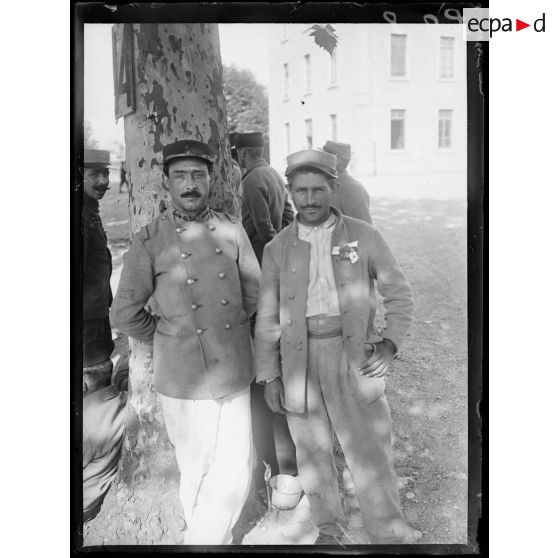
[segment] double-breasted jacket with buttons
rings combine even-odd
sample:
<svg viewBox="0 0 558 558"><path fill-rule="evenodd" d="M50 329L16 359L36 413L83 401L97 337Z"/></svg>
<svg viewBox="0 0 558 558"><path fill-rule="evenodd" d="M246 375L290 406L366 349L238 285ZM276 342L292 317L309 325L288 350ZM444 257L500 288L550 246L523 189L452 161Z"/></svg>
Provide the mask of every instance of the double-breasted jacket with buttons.
<svg viewBox="0 0 558 558"><path fill-rule="evenodd" d="M247 387L254 378L249 316L256 310L260 274L258 262L240 222L232 216L207 210L201 219L187 222L175 217L171 210L162 213L136 235L124 260L124 267L111 313L113 325L128 335L145 342L153 342L153 385L158 392L171 397L186 399L218 399ZM145 306L151 296L157 317L147 311Z"/></svg>
<svg viewBox="0 0 558 558"><path fill-rule="evenodd" d="M332 256L334 277L338 295L344 348L351 367L358 367L366 359L365 344L375 343L385 338L390 340L399 348L412 322L413 304L411 289L398 263L380 233L366 222L342 215L336 208L331 208L338 218L332 236L332 252L340 252ZM286 410L293 412L304 412L306 399L307 340L306 309L309 276L310 244L298 238L297 219L291 225L279 233L264 249L260 290L255 337L255 364L258 383L281 376L284 384ZM375 283L384 299L386 325L379 336L374 324L376 310ZM352 252L357 255L350 258L346 256Z"/></svg>

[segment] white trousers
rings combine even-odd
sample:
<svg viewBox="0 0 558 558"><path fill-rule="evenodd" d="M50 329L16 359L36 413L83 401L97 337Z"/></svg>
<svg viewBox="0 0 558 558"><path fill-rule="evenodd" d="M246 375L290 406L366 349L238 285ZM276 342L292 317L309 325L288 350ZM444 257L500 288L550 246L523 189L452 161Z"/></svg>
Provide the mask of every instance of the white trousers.
<svg viewBox="0 0 558 558"><path fill-rule="evenodd" d="M175 447L176 457L181 474L180 493L187 528L183 545L226 545L232 543L232 530L248 497L253 463L250 403L250 387L218 400L188 400L172 398L159 394L168 435Z"/></svg>

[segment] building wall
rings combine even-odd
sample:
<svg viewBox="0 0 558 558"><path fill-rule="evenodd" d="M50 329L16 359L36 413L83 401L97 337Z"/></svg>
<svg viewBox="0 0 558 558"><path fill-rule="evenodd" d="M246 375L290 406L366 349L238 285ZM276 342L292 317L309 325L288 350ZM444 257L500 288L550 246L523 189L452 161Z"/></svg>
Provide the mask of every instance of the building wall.
<svg viewBox="0 0 558 558"><path fill-rule="evenodd" d="M332 135L330 115L337 114L337 140L352 144L353 157L349 170L368 187L372 195L453 197L466 195L466 76L465 43L462 39L460 26L454 25L334 24L339 40L337 51L337 82L332 84L330 78L331 59L328 53L315 45L313 38L306 31L311 25L278 24L271 27L269 38L270 80L269 95L271 164L281 172L285 170L287 153L306 148L305 119L313 119L313 147L321 147ZM406 77L393 79L390 74L391 33L406 34ZM454 37L454 79L439 79L438 74L441 36ZM405 109L405 150L392 150L390 143L391 109ZM438 149L438 109L452 109L452 149ZM289 63L290 87L287 99L284 95L283 63ZM310 92L306 91L305 54L310 54L311 82ZM290 124L290 149L287 149L285 122Z"/></svg>

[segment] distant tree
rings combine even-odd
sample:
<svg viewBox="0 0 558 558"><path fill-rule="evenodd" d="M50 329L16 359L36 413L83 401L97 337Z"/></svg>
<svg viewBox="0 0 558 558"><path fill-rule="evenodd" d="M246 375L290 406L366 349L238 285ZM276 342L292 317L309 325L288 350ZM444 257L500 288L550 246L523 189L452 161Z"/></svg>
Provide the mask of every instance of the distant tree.
<svg viewBox="0 0 558 558"><path fill-rule="evenodd" d="M94 138L92 127L89 121L86 118L84 121L84 148L97 148L97 142Z"/></svg>
<svg viewBox="0 0 558 558"><path fill-rule="evenodd" d="M268 102L266 88L257 82L252 72L246 69L239 69L234 66L223 66L224 91L227 114L228 132L263 131L268 129Z"/></svg>

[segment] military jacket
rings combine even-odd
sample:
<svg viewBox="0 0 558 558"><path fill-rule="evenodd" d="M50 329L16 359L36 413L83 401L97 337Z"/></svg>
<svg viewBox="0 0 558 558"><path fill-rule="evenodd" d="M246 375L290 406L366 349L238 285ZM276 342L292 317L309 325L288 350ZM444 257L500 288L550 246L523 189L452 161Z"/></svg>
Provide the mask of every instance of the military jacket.
<svg viewBox="0 0 558 558"><path fill-rule="evenodd" d="M285 226L292 222L294 216L294 212L290 204L287 191L283 181L277 171L268 165L266 160L262 159L253 164L243 175L242 186L243 193L242 218L243 225L249 238L259 262L261 262L264 246Z"/></svg>
<svg viewBox="0 0 558 558"><path fill-rule="evenodd" d="M101 319L109 316L109 309L112 299L110 280L112 269L111 254L107 246L107 238L102 226L99 210L99 205L97 201L90 198L85 193L82 217L83 233L83 320Z"/></svg>
<svg viewBox="0 0 558 558"><path fill-rule="evenodd" d="M239 221L228 215L207 210L201 219L187 222L178 218L169 210L158 216L134 237L130 250L124 258L124 267L111 313L113 325L128 335L144 342L153 342L153 383L156 390L167 396L184 399L218 399L247 387L254 378L249 318L256 310L260 273L259 266L249 241ZM149 297L153 297L156 316L144 309Z"/></svg>
<svg viewBox="0 0 558 558"><path fill-rule="evenodd" d="M363 184L358 181L348 174L346 170L339 175L338 182L339 186L336 194L333 203L344 215L362 220L372 224L370 212L370 197Z"/></svg>
<svg viewBox="0 0 558 558"><path fill-rule="evenodd" d="M365 345L387 339L400 347L412 321L413 303L411 289L399 265L380 233L370 225L360 220L342 216L336 209L332 209L338 218L332 236L332 260L335 282L338 295L344 347L347 353L350 367L358 367L366 358ZM308 354L306 319L310 254L310 244L298 238L296 220L265 247L262 268L262 276L255 334L256 369L258 383L282 376L285 392L285 407L292 412L305 412L306 397L306 374ZM374 323L376 310L375 283L384 299L386 325L379 335Z"/></svg>

